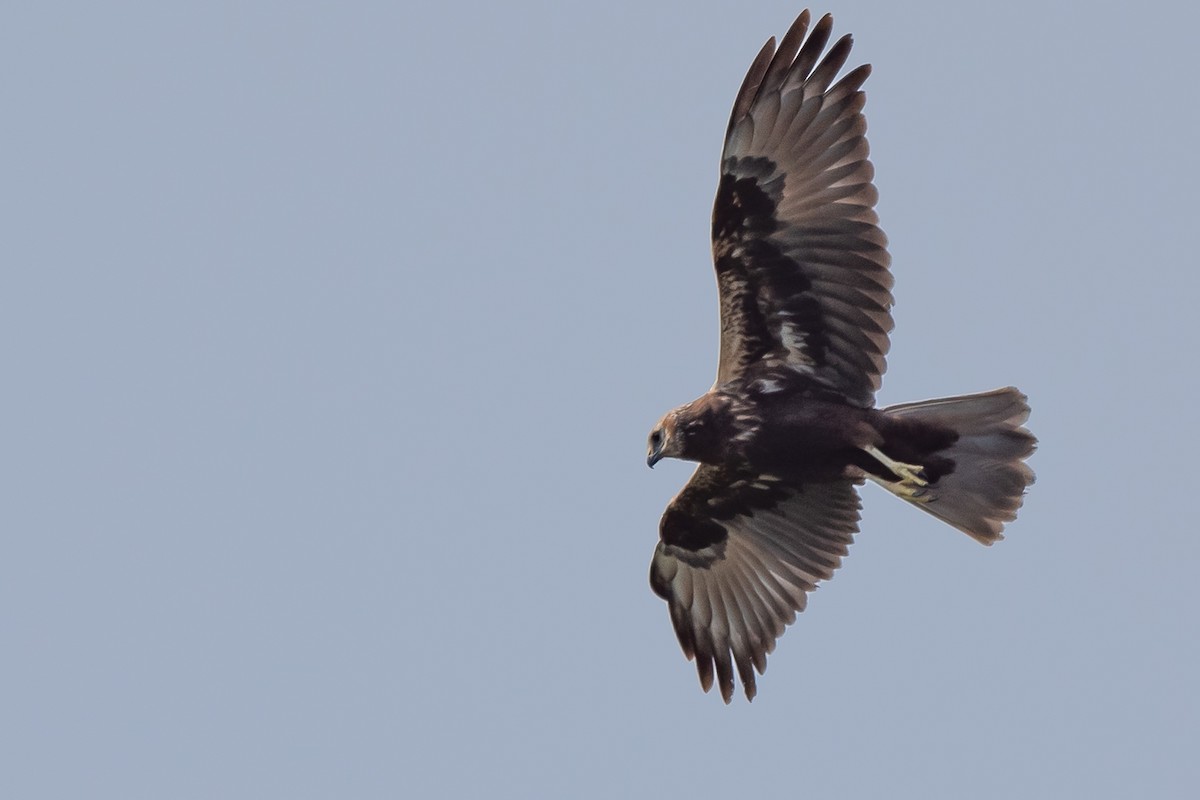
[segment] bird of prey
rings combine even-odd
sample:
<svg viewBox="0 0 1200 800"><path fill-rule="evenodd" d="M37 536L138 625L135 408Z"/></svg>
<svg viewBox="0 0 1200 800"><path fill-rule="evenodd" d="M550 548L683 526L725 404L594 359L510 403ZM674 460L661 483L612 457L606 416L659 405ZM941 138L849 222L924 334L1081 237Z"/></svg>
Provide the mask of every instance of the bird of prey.
<svg viewBox="0 0 1200 800"><path fill-rule="evenodd" d="M665 510L650 570L651 589L667 602L671 621L686 656L694 660L705 692L716 682L727 704L733 695L735 668L749 700L778 638L806 605L807 594L836 571L858 528L860 502L856 487L869 480L988 546L1000 538L1004 524L1013 520L1035 475L1025 463L1037 441L1023 425L1030 411L1024 395L1012 388L875 409L889 343L893 281L886 241L873 208L877 199L865 130L863 85L871 69L861 65L834 82L852 50L849 34L827 49L833 22L828 14L812 26L805 10L778 44L769 39L752 64L735 101L724 144L712 223L712 241L720 310L720 348L716 382L706 394L667 413L648 436L648 465L670 456L699 463L689 481Z"/></svg>

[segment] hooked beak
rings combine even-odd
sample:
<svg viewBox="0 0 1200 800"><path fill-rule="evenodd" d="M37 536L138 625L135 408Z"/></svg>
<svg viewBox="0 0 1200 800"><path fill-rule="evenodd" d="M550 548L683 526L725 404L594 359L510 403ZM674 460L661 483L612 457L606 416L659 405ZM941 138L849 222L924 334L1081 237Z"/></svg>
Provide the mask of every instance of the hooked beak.
<svg viewBox="0 0 1200 800"><path fill-rule="evenodd" d="M656 463L662 459L663 455L661 446L648 454L647 461L648 467L653 468Z"/></svg>

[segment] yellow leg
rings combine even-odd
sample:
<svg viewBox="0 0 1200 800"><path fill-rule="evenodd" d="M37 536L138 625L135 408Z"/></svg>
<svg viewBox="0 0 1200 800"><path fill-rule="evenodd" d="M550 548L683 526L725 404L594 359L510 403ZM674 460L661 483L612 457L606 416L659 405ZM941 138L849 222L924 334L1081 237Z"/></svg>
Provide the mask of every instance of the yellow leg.
<svg viewBox="0 0 1200 800"><path fill-rule="evenodd" d="M873 446L867 446L864 450L894 474L904 485L918 488L928 486L928 481L920 475L924 468L920 465L907 464L895 461Z"/></svg>

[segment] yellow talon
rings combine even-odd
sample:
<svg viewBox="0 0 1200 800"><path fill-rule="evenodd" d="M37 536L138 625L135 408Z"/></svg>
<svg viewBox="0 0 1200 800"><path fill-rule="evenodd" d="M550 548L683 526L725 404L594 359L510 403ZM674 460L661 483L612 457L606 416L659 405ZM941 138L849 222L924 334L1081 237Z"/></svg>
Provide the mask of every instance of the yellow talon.
<svg viewBox="0 0 1200 800"><path fill-rule="evenodd" d="M936 495L923 485L918 485L905 481L890 481L868 473L864 473L865 477L876 483L902 499L912 502L923 504L932 502L936 499Z"/></svg>
<svg viewBox="0 0 1200 800"><path fill-rule="evenodd" d="M864 450L894 474L904 486L923 487L928 485L928 480L921 475L925 469L920 465L916 465L899 462L890 458L874 446L867 446Z"/></svg>

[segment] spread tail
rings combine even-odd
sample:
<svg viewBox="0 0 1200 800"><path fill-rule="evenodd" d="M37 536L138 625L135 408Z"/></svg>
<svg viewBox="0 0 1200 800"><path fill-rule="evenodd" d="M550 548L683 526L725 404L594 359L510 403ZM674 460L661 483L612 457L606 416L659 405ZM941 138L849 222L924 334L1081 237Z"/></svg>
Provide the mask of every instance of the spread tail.
<svg viewBox="0 0 1200 800"><path fill-rule="evenodd" d="M886 485L898 495L986 545L999 541L1005 523L1012 521L1022 504L1026 488L1034 482L1034 472L1023 462L1035 449L1036 439L1023 425L1030 412L1026 396L1013 387L983 393L897 405L882 409L897 424L895 433L903 440L912 432L939 429L953 431L949 444L922 453L919 463L927 466L928 483L916 490L899 491L904 485Z"/></svg>

